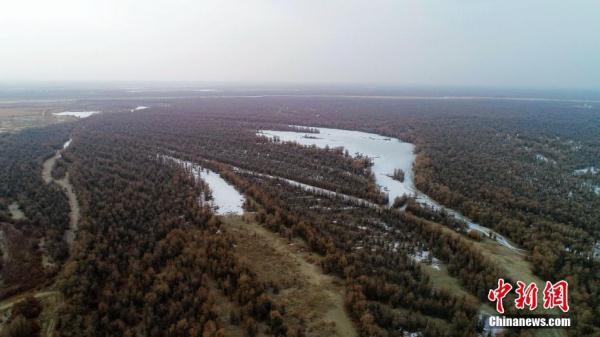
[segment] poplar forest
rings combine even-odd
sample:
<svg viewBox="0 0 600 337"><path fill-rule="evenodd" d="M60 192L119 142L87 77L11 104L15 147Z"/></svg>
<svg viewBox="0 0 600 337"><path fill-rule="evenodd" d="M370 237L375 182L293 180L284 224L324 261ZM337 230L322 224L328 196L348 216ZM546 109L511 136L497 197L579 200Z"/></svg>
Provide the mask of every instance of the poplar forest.
<svg viewBox="0 0 600 337"><path fill-rule="evenodd" d="M64 117L31 127L0 133L0 324L2 336L175 336L179 337L266 336L359 336L363 337L450 336L600 336L600 105L582 108L574 102L481 99L465 100L403 99L327 95L193 96L104 97L99 94L54 104L56 111L101 111L86 118ZM393 198L378 185L372 157L346 150L343 145L327 147L307 146L269 136L260 130L292 131L314 140L326 137L319 128L359 131L414 144L413 176L400 168L391 169L389 176L398 182L413 181L416 190L513 243L515 250L499 244L495 235L485 235L443 209L426 206L411 194ZM500 279L538 283L569 281L570 329L510 329L491 331L483 321L496 310L487 297ZM244 197L242 214L221 214L213 207L218 193L207 181L198 177L182 160L216 173ZM513 293L503 301L508 312L516 314ZM541 309L538 314L559 314Z"/></svg>

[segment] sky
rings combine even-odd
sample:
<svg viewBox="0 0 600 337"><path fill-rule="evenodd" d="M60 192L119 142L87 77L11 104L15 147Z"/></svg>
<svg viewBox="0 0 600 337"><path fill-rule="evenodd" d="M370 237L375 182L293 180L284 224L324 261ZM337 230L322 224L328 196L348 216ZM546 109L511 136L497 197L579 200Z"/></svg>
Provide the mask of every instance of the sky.
<svg viewBox="0 0 600 337"><path fill-rule="evenodd" d="M180 81L338 83L434 86L472 86L533 88L600 89L600 1L510 0L245 0L0 0L0 81Z"/></svg>

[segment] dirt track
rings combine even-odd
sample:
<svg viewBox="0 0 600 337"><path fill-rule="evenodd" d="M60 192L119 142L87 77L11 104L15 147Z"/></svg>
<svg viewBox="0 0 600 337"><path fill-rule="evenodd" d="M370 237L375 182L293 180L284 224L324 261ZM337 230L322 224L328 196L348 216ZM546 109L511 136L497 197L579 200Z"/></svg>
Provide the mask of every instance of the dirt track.
<svg viewBox="0 0 600 337"><path fill-rule="evenodd" d="M80 215L80 210L76 195L70 182L68 173L67 172L64 178L57 180L52 177L52 171L58 159L62 156L61 153L70 145L71 139L62 147L64 148L56 151L55 155L50 158L43 163L42 177L45 183L48 184L54 182L64 191L68 199L70 208L70 222L69 229L64 233L65 240L71 248L78 228L78 226Z"/></svg>
<svg viewBox="0 0 600 337"><path fill-rule="evenodd" d="M245 222L238 216L228 216L223 218L226 224L225 228L233 234L237 244L236 251L262 280L276 283L281 290L275 299L286 305L290 314L308 323L307 336L336 336L351 337L358 335L344 305L344 291L343 281L333 276L324 274L316 264L319 257L311 253L299 239L291 242L253 222Z"/></svg>

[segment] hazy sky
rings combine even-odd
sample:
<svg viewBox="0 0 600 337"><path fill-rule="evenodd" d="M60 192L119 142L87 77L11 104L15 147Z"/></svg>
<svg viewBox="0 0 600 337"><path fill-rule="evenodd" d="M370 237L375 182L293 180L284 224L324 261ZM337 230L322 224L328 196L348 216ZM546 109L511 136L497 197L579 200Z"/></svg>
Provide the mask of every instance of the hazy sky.
<svg viewBox="0 0 600 337"><path fill-rule="evenodd" d="M560 0L392 0L388 1L324 0L208 0L0 0L0 80L146 80L335 82L434 85L582 88L600 89L600 1Z"/></svg>

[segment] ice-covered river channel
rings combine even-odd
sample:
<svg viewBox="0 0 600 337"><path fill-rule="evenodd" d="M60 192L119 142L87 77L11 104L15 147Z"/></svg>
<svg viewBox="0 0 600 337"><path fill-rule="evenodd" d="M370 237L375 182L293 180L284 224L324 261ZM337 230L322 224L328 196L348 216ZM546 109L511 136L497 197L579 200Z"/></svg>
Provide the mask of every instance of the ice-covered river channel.
<svg viewBox="0 0 600 337"><path fill-rule="evenodd" d="M314 145L321 148L343 147L351 154L360 154L370 157L373 162L372 170L375 176L376 182L389 196L390 204L393 203L395 197L399 197L404 194L415 197L418 202L438 210L444 209L447 213L467 223L470 229L478 231L485 235L493 234L499 244L513 250L520 250L501 235L488 228L475 223L458 212L443 206L415 188L413 180L413 165L415 160L414 145L409 143L403 142L398 139L365 132L325 128L316 128L320 133L309 133L290 131L261 130L256 134L272 138L276 138L282 141L290 141L309 146ZM396 180L391 177L395 169L403 169L405 177L403 182Z"/></svg>
<svg viewBox="0 0 600 337"><path fill-rule="evenodd" d="M214 209L216 214L223 215L233 214L238 215L243 214L243 205L245 201L245 197L240 193L230 184L221 177L220 174L202 167L194 163L167 156L164 156L164 158L175 162L193 174L194 178L203 180L209 187L211 191L212 198L208 201Z"/></svg>

